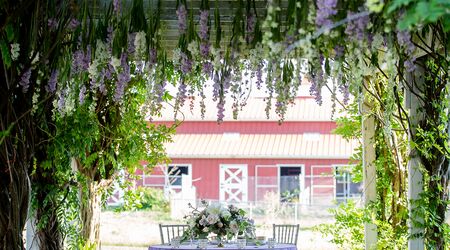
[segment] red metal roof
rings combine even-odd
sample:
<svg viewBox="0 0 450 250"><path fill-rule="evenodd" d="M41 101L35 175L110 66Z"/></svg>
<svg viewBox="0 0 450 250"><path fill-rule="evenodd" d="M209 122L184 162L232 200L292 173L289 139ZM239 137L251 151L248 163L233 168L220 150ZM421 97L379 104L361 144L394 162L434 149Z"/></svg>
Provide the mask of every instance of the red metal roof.
<svg viewBox="0 0 450 250"><path fill-rule="evenodd" d="M348 141L337 135L328 134L242 134L179 134L174 136L174 142L166 144L167 153L170 158L267 158L290 159L349 159L355 149L358 145L358 141Z"/></svg>

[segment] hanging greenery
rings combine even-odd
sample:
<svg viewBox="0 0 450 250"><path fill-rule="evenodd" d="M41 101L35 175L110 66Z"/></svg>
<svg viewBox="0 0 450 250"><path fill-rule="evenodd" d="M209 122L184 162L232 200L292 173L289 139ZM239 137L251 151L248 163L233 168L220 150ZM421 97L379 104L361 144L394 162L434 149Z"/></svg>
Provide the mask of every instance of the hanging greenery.
<svg viewBox="0 0 450 250"><path fill-rule="evenodd" d="M392 0L388 1L286 0L269 0L264 8L256 8L262 1L250 0L234 0L229 8L222 8L223 1L201 0L198 6L184 0L178 0L171 16L176 18L178 43L175 48L165 43L166 29L171 24L162 17L163 1L98 1L50 1L46 4L23 1L12 2L0 0L0 49L4 74L2 78L2 113L0 142L3 148L1 177L6 200L12 192L10 183L22 183L23 192L15 193L17 200L25 201L29 190L25 186L35 160L36 141L32 139L38 127L43 131L39 147L59 136L64 139L62 146L77 162L77 168L86 182L112 179L119 170L135 165L138 156L153 162L163 159L161 149L168 129L152 127L147 131L146 119L159 114L162 104L173 98L166 88L170 84L178 88L174 106L178 111L188 99L192 108L199 96L202 113L207 109L203 100L209 95L205 90L212 89L211 96L216 103L218 123L224 120L225 102L232 102L233 117L237 118L253 87L267 91L267 115L273 107L282 122L288 107L295 99L299 85L307 81L311 83L310 92L321 105L323 91L332 90L332 101L347 104L350 92L359 101L365 83L372 85L382 81L385 91L381 96L383 124L383 138L394 138L392 116L397 115L410 132L413 148L417 148L425 174L423 198L417 201L426 209L417 223L425 231L416 237L424 237L429 248L444 249L448 227L443 222L448 201L448 127L447 90L449 82L449 37L450 25L449 2L440 0L418 1ZM404 90L412 92L421 101L425 116L416 127L411 127L411 120L401 104ZM36 168L47 166L45 156L49 149L42 146ZM417 87L418 78L411 74L420 69L425 71L425 86ZM10 214L19 230L24 224L23 216L12 216L12 205L4 214ZM1 240L8 242L10 234L7 223L0 227ZM20 155L20 168L12 167L11 156ZM16 211L25 211L26 202L16 202ZM155 154L145 155L142 143L147 144ZM37 126L36 120L51 122L48 127ZM7 175L13 170L20 170L15 179ZM226 21L223 12L233 10ZM17 248L18 238L12 239ZM65 136L76 134L71 140ZM124 153L133 156L121 158ZM128 135L136 127L135 134Z"/></svg>

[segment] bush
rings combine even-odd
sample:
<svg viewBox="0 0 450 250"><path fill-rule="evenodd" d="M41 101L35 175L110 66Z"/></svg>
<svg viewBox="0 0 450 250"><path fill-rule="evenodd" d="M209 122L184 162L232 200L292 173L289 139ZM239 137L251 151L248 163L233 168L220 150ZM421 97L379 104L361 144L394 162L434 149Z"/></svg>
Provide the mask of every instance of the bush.
<svg viewBox="0 0 450 250"><path fill-rule="evenodd" d="M354 202L350 200L349 202L340 204L338 208L334 209L331 209L331 213L334 215L336 222L332 224L325 224L319 225L316 229L324 235L331 237L331 242L337 245L340 249L365 250L364 237L364 224L368 222L372 221L370 213L368 209L357 207ZM385 221L375 220L374 222L377 226L378 235L377 240L377 249L381 249L398 250L407 248L407 227L398 227L402 230L395 231L389 223Z"/></svg>
<svg viewBox="0 0 450 250"><path fill-rule="evenodd" d="M147 210L156 211L169 212L169 202L164 196L163 189L139 187L134 190L129 190L125 192L124 199L124 205L117 210L123 211L134 210Z"/></svg>
<svg viewBox="0 0 450 250"><path fill-rule="evenodd" d="M347 203L341 203L337 209L331 209L331 213L334 215L336 222L333 224L323 224L318 226L317 230L321 232L324 235L332 237L331 242L344 249L364 250L364 223L366 220L364 214L364 209L356 207L355 203L352 200Z"/></svg>

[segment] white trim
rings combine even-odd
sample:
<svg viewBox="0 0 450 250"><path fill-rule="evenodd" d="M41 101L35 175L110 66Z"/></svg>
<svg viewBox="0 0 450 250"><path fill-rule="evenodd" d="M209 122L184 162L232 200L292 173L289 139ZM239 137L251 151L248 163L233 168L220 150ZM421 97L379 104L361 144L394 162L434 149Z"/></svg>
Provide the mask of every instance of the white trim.
<svg viewBox="0 0 450 250"><path fill-rule="evenodd" d="M175 164L158 165L154 167L156 168L157 167L161 169L161 172L165 173L163 175L153 174L145 174L145 171L143 171L142 176L142 184L143 186L154 187L160 187L164 188L167 186L169 175L168 177L168 172L167 172L169 167L173 167L177 166L186 167L188 168L188 176L192 181L192 164L184 163L177 163ZM159 178L163 178L165 183L159 184L145 183L147 178L154 179ZM181 185L170 185L169 188L174 189L181 189Z"/></svg>
<svg viewBox="0 0 450 250"><path fill-rule="evenodd" d="M222 189L221 187L222 185L221 180L226 176L222 176L225 174L222 170L222 168L230 168L228 167L234 168L238 168L238 167L242 169L241 175L242 175L241 183L243 184L241 195L242 199L238 202L247 202L248 200L248 164L219 164L219 200L222 202L227 202L224 196L226 196L222 193ZM233 179L234 177L229 176Z"/></svg>
<svg viewBox="0 0 450 250"><path fill-rule="evenodd" d="M336 172L338 167L348 167L352 168L356 165L354 164L332 164L334 177L334 199L337 200L337 186L336 188L337 180L336 176L337 178ZM347 184L348 192L350 191L350 185L352 181L352 177L350 174L350 180L347 181L350 181L345 184ZM343 197L345 199L350 198L352 197ZM344 184L346 183L342 183L340 184Z"/></svg>
<svg viewBox="0 0 450 250"><path fill-rule="evenodd" d="M278 197L279 195L279 179L277 179L277 184L275 185L268 185L270 184L264 185L259 185L258 182L258 177L259 179L258 172L258 168L277 168L277 177L279 174L279 169L277 165L275 164L271 165L255 165L255 185L254 200L257 201L258 201L258 188L260 187L264 187L269 188L276 187L278 191Z"/></svg>
<svg viewBox="0 0 450 250"><path fill-rule="evenodd" d="M187 176L191 179L192 182L192 164L177 163L175 164L167 164L166 166L168 172L169 167L186 167L188 168L188 172ZM171 189L172 188L181 188L182 184L178 185L169 185ZM169 173L167 173L167 176L170 177Z"/></svg>
<svg viewBox="0 0 450 250"><path fill-rule="evenodd" d="M328 165L311 165L310 180L310 188L311 192L310 199L310 203L313 204L314 198L314 188L319 188L317 189L326 188L333 188L333 199L335 199L336 195L335 175L335 172L332 164ZM314 185L314 179L317 178L332 178L333 180L333 184L329 185ZM329 168L331 171L331 173L327 175L323 174L318 175L314 174L314 168Z"/></svg>

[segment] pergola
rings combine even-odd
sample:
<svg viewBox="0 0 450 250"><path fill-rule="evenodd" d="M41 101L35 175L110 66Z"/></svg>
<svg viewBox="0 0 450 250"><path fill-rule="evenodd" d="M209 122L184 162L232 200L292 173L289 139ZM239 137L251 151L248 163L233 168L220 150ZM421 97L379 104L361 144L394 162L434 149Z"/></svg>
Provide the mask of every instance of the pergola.
<svg viewBox="0 0 450 250"><path fill-rule="evenodd" d="M380 2L370 1L365 5L358 2L329 0L215 0L163 0L110 0L39 3L24 0L16 3L0 1L0 31L1 65L5 72L2 77L0 143L2 147L1 198L8 202L1 212L0 242L6 247L20 248L20 231L25 218L18 211L27 211L30 179L35 182L52 180L52 174L59 171L69 176L68 187L77 179L71 175L82 174L88 191L88 211L99 211L99 199L90 195L109 185L125 163L135 162L139 159L122 159L121 149L139 156L162 158L160 143L152 144L155 155L148 156L131 142L138 141L144 145L151 136L160 135L155 141L167 140L162 135L169 130L151 127L151 132L139 122L141 107L149 107L150 112L158 113L161 103L170 99L164 88L167 83L178 87L175 106L182 105L188 95L203 98L206 80L212 81L219 123L224 103L231 99L236 113L245 102L245 96L253 86L264 83L267 89L268 109L274 102L281 121L304 75L312 81L311 93L320 104L322 89L332 91L335 101L340 103L336 96L337 88L348 94L350 89L359 101L362 118L364 205L368 207L377 200L376 171L376 121L381 119L373 113L376 100L390 119L396 111L401 124L407 123L409 150L407 186L409 207L409 249L424 249L426 240L441 244L438 248L443 249L446 239L439 239L443 234L441 225L426 225L428 232L416 223L422 221L415 212L419 207L415 201L421 199L425 189L438 192L438 208L428 207L441 213L448 199L448 186L448 120L439 118L448 115L448 107L441 103L447 99L449 57L447 53L450 26L448 22L450 5L444 1L414 3L397 1ZM365 249L371 249L377 246L377 229L375 224L365 223ZM86 216L83 231L86 242L95 242L96 229L92 217ZM70 157L56 153L59 149L49 142L59 136L70 153ZM371 96L370 87L375 82L386 87L386 96ZM54 162L72 161L71 172ZM433 139L428 155L421 147ZM125 125L142 129L135 133L124 125L128 118L131 122ZM431 176L425 188L423 172ZM30 170L38 171L37 177L30 178ZM441 232L440 236L430 236L433 230ZM81 123L82 130L70 131ZM53 168L58 169L51 173L44 172ZM210 11L202 17L199 12ZM18 155L21 160L10 160ZM54 155L47 155L51 148Z"/></svg>

